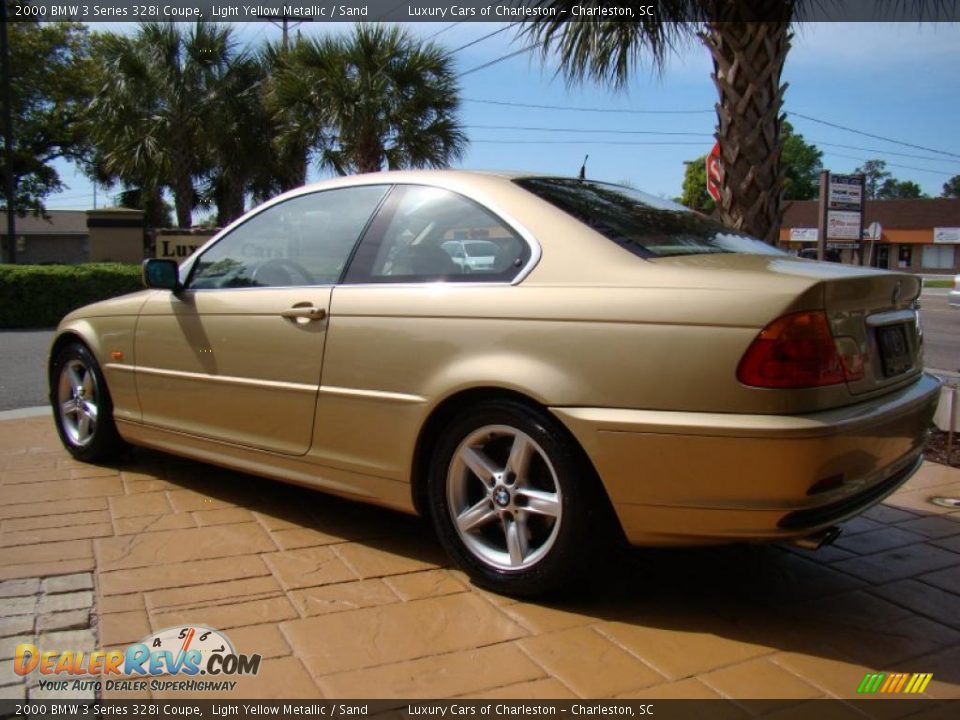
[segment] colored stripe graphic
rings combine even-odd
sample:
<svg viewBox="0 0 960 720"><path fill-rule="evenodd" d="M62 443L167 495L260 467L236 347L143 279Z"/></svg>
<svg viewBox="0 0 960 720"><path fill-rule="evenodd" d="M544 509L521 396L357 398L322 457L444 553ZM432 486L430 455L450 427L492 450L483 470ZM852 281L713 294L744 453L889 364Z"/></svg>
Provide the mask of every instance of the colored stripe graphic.
<svg viewBox="0 0 960 720"><path fill-rule="evenodd" d="M864 677L857 689L857 693L870 694L874 693L885 676L885 673L867 673Z"/></svg>
<svg viewBox="0 0 960 720"><path fill-rule="evenodd" d="M933 673L866 673L855 691L860 694L873 694L877 693L896 694L900 693L911 694L918 694L923 693L933 678Z"/></svg>
<svg viewBox="0 0 960 720"><path fill-rule="evenodd" d="M915 686L913 692L917 694L924 692L927 686L932 679L933 675L932 673L925 673L920 675L920 679Z"/></svg>

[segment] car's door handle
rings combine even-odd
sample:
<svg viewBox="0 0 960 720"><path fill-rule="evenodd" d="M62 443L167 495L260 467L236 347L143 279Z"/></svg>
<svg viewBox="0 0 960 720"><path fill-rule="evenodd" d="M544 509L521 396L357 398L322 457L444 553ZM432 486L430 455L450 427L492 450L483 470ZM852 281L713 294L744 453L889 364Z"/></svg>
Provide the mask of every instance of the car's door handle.
<svg viewBox="0 0 960 720"><path fill-rule="evenodd" d="M280 316L284 318L296 320L302 319L309 320L320 320L326 317L327 313L325 309L315 307L311 305L305 306L296 306L280 312Z"/></svg>

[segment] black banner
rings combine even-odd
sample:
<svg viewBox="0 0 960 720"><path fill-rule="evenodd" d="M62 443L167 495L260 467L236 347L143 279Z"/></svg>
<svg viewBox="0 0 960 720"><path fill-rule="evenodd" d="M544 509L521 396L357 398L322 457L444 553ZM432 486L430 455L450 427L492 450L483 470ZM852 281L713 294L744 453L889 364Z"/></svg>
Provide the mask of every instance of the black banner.
<svg viewBox="0 0 960 720"><path fill-rule="evenodd" d="M544 0L372 0L365 2L354 0L304 0L296 2L195 0L152 1L122 0L79 1L31 0L17 4L11 13L11 21L143 22L148 21L191 22L198 21L259 22L274 20L301 22L515 22L540 18L554 18L558 20L645 22L675 18L662 17L657 0L583 0L575 5ZM939 0L927 3L892 0L824 0L820 2L800 3L793 16L796 21L960 21L960 0ZM690 21L703 20L703 10L690 2ZM756 20L763 21L762 10L757 10Z"/></svg>
<svg viewBox="0 0 960 720"><path fill-rule="evenodd" d="M777 714L821 720L845 719L860 712L868 718L891 718L919 713L923 717L959 717L960 700L933 700L918 696L902 697L868 700L629 700L625 701L413 700L226 700L22 701L0 700L0 718L101 718L110 717L143 718L171 717L210 720L214 719L261 720L268 717L285 718L355 719L372 717L402 720L472 720L478 718L559 718L574 720L629 718L636 720L708 720L712 718L755 717Z"/></svg>

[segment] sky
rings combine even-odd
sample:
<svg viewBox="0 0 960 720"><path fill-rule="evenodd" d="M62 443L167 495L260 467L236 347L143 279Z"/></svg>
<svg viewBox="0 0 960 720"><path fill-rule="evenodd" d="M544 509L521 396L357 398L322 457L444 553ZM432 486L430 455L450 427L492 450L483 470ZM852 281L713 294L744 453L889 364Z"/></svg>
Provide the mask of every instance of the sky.
<svg viewBox="0 0 960 720"><path fill-rule="evenodd" d="M712 65L707 49L694 40L671 56L661 73L648 63L638 66L633 80L623 92L589 82L570 86L558 72L556 62L535 52L523 53L474 72L469 71L523 47L511 28L453 53L456 72L465 73L460 80L462 105L460 115L471 144L457 168L485 170L515 170L575 176L587 154L587 177L614 182L626 182L653 194L674 198L680 194L685 162L708 152L714 141L716 91L710 76ZM896 179L915 181L930 197L940 196L943 183L960 171L960 23L831 23L797 25L782 79L788 86L784 108L795 129L824 152L824 167L836 173L851 172L866 159L883 159ZM500 23L446 23L405 23L409 32L455 50L506 26ZM67 161L56 165L67 188L46 200L47 209L87 209L93 206L94 190L90 182ZM270 23L235 23L239 42L250 46L280 38L281 30ZM305 23L296 30L307 35L351 30L348 24ZM136 32L134 23L93 24L95 31ZM114 190L98 188L97 206L112 204ZM899 144L835 128L809 118L904 143ZM549 109L495 104L491 102L557 106ZM321 179L327 175L313 168L309 180ZM598 109L626 112L585 112Z"/></svg>

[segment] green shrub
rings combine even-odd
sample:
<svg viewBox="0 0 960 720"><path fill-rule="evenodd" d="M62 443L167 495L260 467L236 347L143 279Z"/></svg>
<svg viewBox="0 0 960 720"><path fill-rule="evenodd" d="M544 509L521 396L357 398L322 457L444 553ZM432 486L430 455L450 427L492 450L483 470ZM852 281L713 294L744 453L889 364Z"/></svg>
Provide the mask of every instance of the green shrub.
<svg viewBox="0 0 960 720"><path fill-rule="evenodd" d="M0 265L0 328L39 328L54 327L68 312L90 303L142 289L140 265L113 263L92 263L79 265Z"/></svg>

